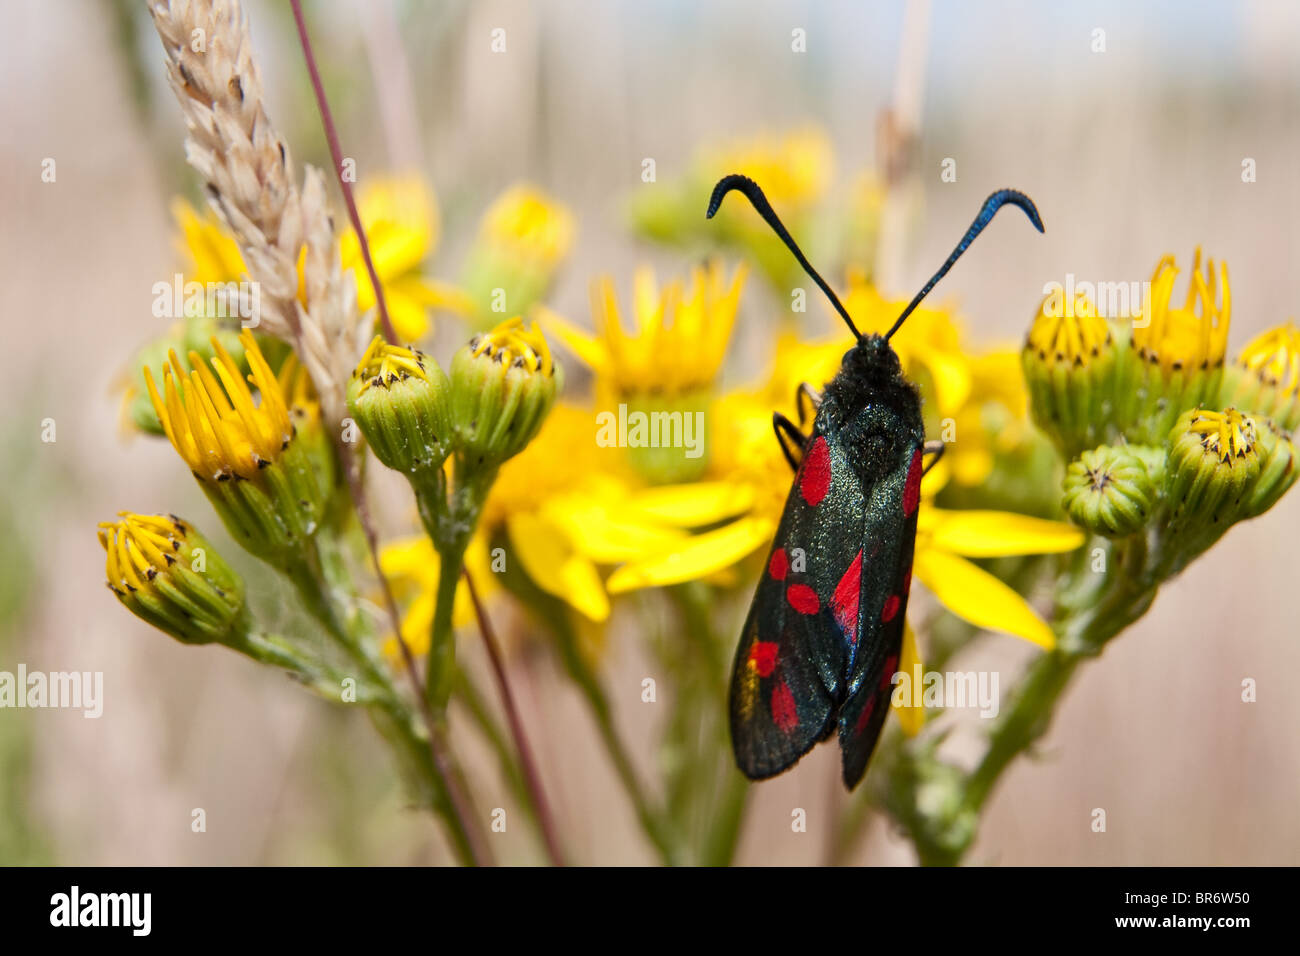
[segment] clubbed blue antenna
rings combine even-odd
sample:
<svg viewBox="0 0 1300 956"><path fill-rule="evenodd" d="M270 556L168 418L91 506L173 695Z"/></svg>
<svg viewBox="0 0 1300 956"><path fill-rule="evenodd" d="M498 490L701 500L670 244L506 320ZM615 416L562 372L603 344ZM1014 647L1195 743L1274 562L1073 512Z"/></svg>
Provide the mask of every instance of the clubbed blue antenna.
<svg viewBox="0 0 1300 956"><path fill-rule="evenodd" d="M818 285L842 317L856 338L860 340L862 336L843 305L831 288L812 266L782 223L759 186L746 176L732 173L722 179L714 186L705 218L712 219L727 193L733 190L741 192L749 201L788 248L805 271Z"/></svg>
<svg viewBox="0 0 1300 956"><path fill-rule="evenodd" d="M988 224L1002 206L1009 203L1021 208L1034 226L1041 233L1046 232L1034 202L1026 195L1014 189L1002 189L991 194L985 201L979 213L961 240L946 261L913 299L885 335L887 340L900 328L904 321L951 268Z"/></svg>

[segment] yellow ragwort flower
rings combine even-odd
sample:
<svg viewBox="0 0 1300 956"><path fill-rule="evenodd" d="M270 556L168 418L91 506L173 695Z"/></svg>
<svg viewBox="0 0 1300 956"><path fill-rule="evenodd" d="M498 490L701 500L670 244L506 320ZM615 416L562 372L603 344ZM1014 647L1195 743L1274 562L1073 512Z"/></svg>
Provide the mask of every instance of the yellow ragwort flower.
<svg viewBox="0 0 1300 956"><path fill-rule="evenodd" d="M482 238L513 257L527 259L530 263L547 270L553 269L570 252L576 231L574 218L566 207L553 201L544 192L528 184L516 184L501 194L486 211L481 227Z"/></svg>
<svg viewBox="0 0 1300 956"><path fill-rule="evenodd" d="M1275 419L1284 430L1291 430L1300 425L1300 329L1291 321L1258 335L1240 351L1227 376L1222 402L1241 406L1258 415Z"/></svg>
<svg viewBox="0 0 1300 956"><path fill-rule="evenodd" d="M174 515L143 515L120 511L118 521L99 523L98 538L106 553L107 585L127 608L143 620L186 643L237 643L247 622L244 583L197 530Z"/></svg>
<svg viewBox="0 0 1300 956"><path fill-rule="evenodd" d="M591 292L592 312L596 333L591 335L548 309L540 310L545 324L595 373L598 402L621 401L650 394L688 395L711 389L718 376L732 332L746 273L744 265L738 266L727 281L722 265L716 261L692 271L689 287L676 280L660 289L650 268L639 269L635 274L631 330L624 325L612 279L604 278L593 284Z"/></svg>
<svg viewBox="0 0 1300 956"><path fill-rule="evenodd" d="M397 335L403 341L417 341L429 331L428 310L440 308L463 312L467 307L465 297L454 286L424 277L422 266L435 250L439 239L439 220L436 198L426 183L415 175L377 177L360 185L357 191L358 212L365 228L375 269L384 288L387 307ZM186 260L186 280L207 283L239 282L248 271L236 242L211 209L202 215L187 202L179 199L173 203L173 215L181 232L181 248ZM339 237L342 268L352 271L356 283L358 307L364 312L377 303L355 232L349 227ZM299 291L303 295L303 255L299 258Z"/></svg>
<svg viewBox="0 0 1300 956"><path fill-rule="evenodd" d="M249 377L258 390L262 400L256 404L236 362L215 338L212 343L216 353L210 370L197 353L188 355L192 369L188 373L173 350L164 373L163 395L159 391L150 369L145 368L146 385L165 434L194 474L203 482L222 482L237 478L250 479L277 459L293 435L284 393L248 329L240 335L252 373Z"/></svg>
<svg viewBox="0 0 1300 956"><path fill-rule="evenodd" d="M1166 378L1179 371L1210 370L1221 367L1225 356L1231 310L1231 298L1226 264L1220 262L1216 271L1214 259L1209 259L1203 272L1201 265L1201 249L1197 247L1187 295L1181 308L1171 306L1173 285L1179 271L1172 255L1165 255L1155 268L1150 285L1150 294L1133 329L1133 345L1141 362L1159 367Z"/></svg>
<svg viewBox="0 0 1300 956"><path fill-rule="evenodd" d="M357 194L358 213L366 233L375 270L383 286L387 309L398 340L409 342L420 340L429 330L429 309L444 309L463 313L469 307L464 295L452 285L425 277L422 266L437 248L440 226L436 197L425 181L414 175L373 178L360 185ZM343 268L352 270L356 280L358 306L363 313L377 304L355 230L348 228L340 237L340 252Z"/></svg>
<svg viewBox="0 0 1300 956"><path fill-rule="evenodd" d="M761 184L770 201L783 210L817 201L825 192L834 170L834 155L830 141L824 131L815 127L806 127L781 135L765 133L720 144L703 150L697 163L701 178L711 183L730 173L742 174Z"/></svg>

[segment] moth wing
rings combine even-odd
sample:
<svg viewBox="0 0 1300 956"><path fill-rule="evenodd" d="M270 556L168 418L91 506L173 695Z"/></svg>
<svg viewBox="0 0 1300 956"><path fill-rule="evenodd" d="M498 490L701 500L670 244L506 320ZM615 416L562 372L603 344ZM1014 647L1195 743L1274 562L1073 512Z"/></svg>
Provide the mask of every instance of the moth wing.
<svg viewBox="0 0 1300 956"><path fill-rule="evenodd" d="M861 781L889 711L893 677L901 655L906 607L910 589L922 468L920 443L908 443L894 465L866 490L863 529L862 574L858 593L857 640L846 689L846 700L838 715L843 778L850 790Z"/></svg>
<svg viewBox="0 0 1300 956"><path fill-rule="evenodd" d="M863 496L855 473L824 435L814 431L788 497L774 543L750 609L734 661L730 692L730 713L733 748L740 769L753 780L780 774L834 730L836 714L844 697L851 653L836 617L844 611L835 593L860 548L863 530Z"/></svg>

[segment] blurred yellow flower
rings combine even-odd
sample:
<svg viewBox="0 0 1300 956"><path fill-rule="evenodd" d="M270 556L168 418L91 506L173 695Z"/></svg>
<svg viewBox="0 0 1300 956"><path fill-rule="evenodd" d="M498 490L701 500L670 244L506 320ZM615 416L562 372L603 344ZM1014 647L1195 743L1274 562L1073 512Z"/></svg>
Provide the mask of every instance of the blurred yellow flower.
<svg viewBox="0 0 1300 956"><path fill-rule="evenodd" d="M502 193L486 211L481 227L482 238L516 259L523 259L542 269L551 270L568 254L572 246L576 230L574 218L566 207L554 201L539 189L527 184L516 184Z"/></svg>
<svg viewBox="0 0 1300 956"><path fill-rule="evenodd" d="M834 172L834 153L828 137L822 129L806 127L783 134L764 133L719 144L702 151L697 162L701 178L712 182L732 173L742 174L761 184L766 195L773 204L787 211L792 207L815 202L823 196Z"/></svg>
<svg viewBox="0 0 1300 956"><path fill-rule="evenodd" d="M400 342L416 342L429 331L429 309L448 309L462 312L468 307L464 295L452 285L423 276L423 265L436 248L441 230L435 194L423 180L414 174L369 179L357 189L358 213L366 233L375 270L383 286L390 319ZM356 232L349 227L339 238L342 267L352 270L356 281L358 308L364 313L377 305Z"/></svg>
<svg viewBox="0 0 1300 956"><path fill-rule="evenodd" d="M440 568L440 558L428 536L421 534L392 541L382 547L380 555L380 568L393 587L395 597L406 605L401 625L402 637L414 656L428 654ZM470 541L465 554L465 566L472 576L481 599L485 600L499 589L492 569L486 540L482 534L476 534ZM467 627L475 621L475 610L464 579L458 582L453 609L453 626ZM395 661L400 653L395 638L389 637L383 648L384 654Z"/></svg>
<svg viewBox="0 0 1300 956"><path fill-rule="evenodd" d="M689 286L676 279L660 289L650 268L637 269L634 281L631 330L624 325L612 279L605 277L592 284L591 304L595 335L588 333L549 309L541 308L542 320L595 374L595 389L598 402L621 401L646 394L671 395L693 394L711 388L718 376L729 343L746 274L745 266L738 266L727 281L722 265L716 261L692 271Z"/></svg>
<svg viewBox="0 0 1300 956"><path fill-rule="evenodd" d="M368 237L374 266L384 288L389 314L399 339L412 342L424 336L429 328L428 310L436 308L464 311L467 306L464 294L451 285L427 278L422 273L423 264L435 250L439 237L439 219L435 196L425 182L412 174L371 179L357 189L358 212ZM247 270L236 242L210 209L201 214L187 202L178 198L171 207L179 230L187 281L221 283L241 281ZM349 227L339 237L342 266L354 273L358 307L364 312L377 304L355 232Z"/></svg>

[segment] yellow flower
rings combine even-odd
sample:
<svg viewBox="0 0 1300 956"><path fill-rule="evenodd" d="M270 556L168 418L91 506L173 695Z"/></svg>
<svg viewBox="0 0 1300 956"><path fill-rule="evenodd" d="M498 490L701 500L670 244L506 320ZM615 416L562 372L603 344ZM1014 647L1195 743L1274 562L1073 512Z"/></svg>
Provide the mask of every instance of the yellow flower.
<svg viewBox="0 0 1300 956"><path fill-rule="evenodd" d="M913 568L915 577L952 613L978 627L1018 636L1051 650L1055 643L1053 632L1020 594L991 574L967 559L1070 552L1082 545L1086 537L1082 530L1069 524L1000 511L964 510L955 511L921 506Z"/></svg>
<svg viewBox="0 0 1300 956"><path fill-rule="evenodd" d="M502 468L486 502L480 527L487 538L505 532L512 554L537 586L567 603L591 621L604 621L611 610L601 568L653 554L685 533L635 504L636 479L624 463L620 449L601 449L595 442L595 414L590 410L562 404L554 408L535 440Z"/></svg>
<svg viewBox="0 0 1300 956"><path fill-rule="evenodd" d="M635 274L631 331L624 326L612 280L604 278L593 284L591 295L595 335L589 334L547 308L541 310L543 321L595 373L598 401L621 401L648 394L691 395L711 388L717 378L727 350L746 274L745 266L738 266L728 281L719 262L692 271L689 287L677 280L660 289L651 270L642 267Z"/></svg>
<svg viewBox="0 0 1300 956"><path fill-rule="evenodd" d="M181 231L178 243L182 256L186 260L185 279L203 284L237 282L242 278L247 270L236 240L226 230L214 212L208 207L202 215L186 200L178 198L172 201L172 215Z"/></svg>
<svg viewBox="0 0 1300 956"><path fill-rule="evenodd" d="M440 558L428 535L421 534L389 542L380 551L380 569L393 586L395 598L407 603L401 624L402 637L413 655L420 656L428 653L440 567ZM470 541L465 554L465 566L472 576L481 599L486 600L499 590L491 565L486 538L477 533ZM475 621L475 610L467 587L463 579L458 583L453 606L453 625L458 628L470 626ZM395 638L389 637L382 650L391 659L398 660L400 652Z"/></svg>
<svg viewBox="0 0 1300 956"><path fill-rule="evenodd" d="M217 641L233 645L239 643L247 623L244 583L198 531L174 515L142 515L120 511L118 521L99 523L98 538L106 553L107 585L127 608L143 620L186 643L202 644Z"/></svg>
<svg viewBox="0 0 1300 956"><path fill-rule="evenodd" d="M1283 429L1291 430L1300 425L1300 330L1292 321L1261 333L1244 347L1233 364L1225 381L1221 402L1225 405L1238 405L1264 417L1274 418Z"/></svg>
<svg viewBox="0 0 1300 956"><path fill-rule="evenodd" d="M246 383L235 360L214 336L211 343L215 353L209 368L195 351L189 354L191 369L187 371L174 351L169 354L161 393L149 368L144 369L147 390L164 433L194 475L233 536L252 553L270 561L301 558L308 541L319 526L332 485L332 454L318 425L319 413L305 376L294 362L283 370L283 383L273 374L251 332L245 328L239 339L252 372ZM293 419L284 388L289 387L294 404ZM255 402L248 381L256 387L260 399Z"/></svg>
<svg viewBox="0 0 1300 956"><path fill-rule="evenodd" d="M421 178L409 175L368 180L357 191L358 212L367 235L374 268L383 286L389 316L399 341L415 342L429 331L428 311L437 307L463 312L468 306L463 294L449 284L424 277L422 267L437 246L440 228L436 197ZM343 268L352 270L356 281L358 306L363 313L377 304L356 233L349 227L340 237L340 251Z"/></svg>
<svg viewBox="0 0 1300 956"><path fill-rule="evenodd" d="M361 185L357 192L358 213L365 228L375 269L383 285L390 318L399 339L410 342L422 338L429 329L428 309L443 308L464 312L468 307L464 294L451 285L424 277L421 269L438 244L439 220L435 195L418 176L377 177ZM204 283L240 282L247 270L236 242L210 209L201 216L189 203L178 199L173 204L173 214L181 231L181 246L186 258L186 280ZM353 272L357 290L357 306L364 312L377 304L355 231L349 227L339 237L342 267ZM303 289L300 258L300 297Z"/></svg>
<svg viewBox="0 0 1300 956"><path fill-rule="evenodd" d="M704 150L698 161L701 178L711 183L728 174L739 173L761 184L770 201L783 210L817 201L825 192L834 170L834 155L829 139L823 130L808 126L782 135L764 133L753 137L735 140Z"/></svg>
<svg viewBox="0 0 1300 956"><path fill-rule="evenodd" d="M1192 275L1184 305L1180 308L1170 306L1173 285L1179 271L1172 255L1163 256L1153 273L1150 292L1139 321L1134 323L1133 344L1140 359L1153 366L1159 366L1166 379L1176 372L1215 369L1223 365L1230 321L1231 301L1227 267L1221 262L1216 273L1214 260L1209 260L1203 273L1201 266L1201 251L1198 246L1195 253Z"/></svg>
<svg viewBox="0 0 1300 956"><path fill-rule="evenodd" d="M212 343L216 352L211 371L194 351L189 356L192 371L187 372L174 351L169 353L169 362L164 372L164 395L160 394L149 367L144 368L148 391L165 434L194 474L203 482L222 482L233 479L250 479L279 458L293 434L285 398L278 381L267 364L250 331L246 330L240 336L252 373L249 377L262 397L256 404L236 362L215 338Z"/></svg>
<svg viewBox="0 0 1300 956"><path fill-rule="evenodd" d="M567 256L572 246L576 230L573 217L566 207L553 201L542 191L528 184L518 184L506 190L494 201L485 214L481 227L482 238L512 256L549 271Z"/></svg>

